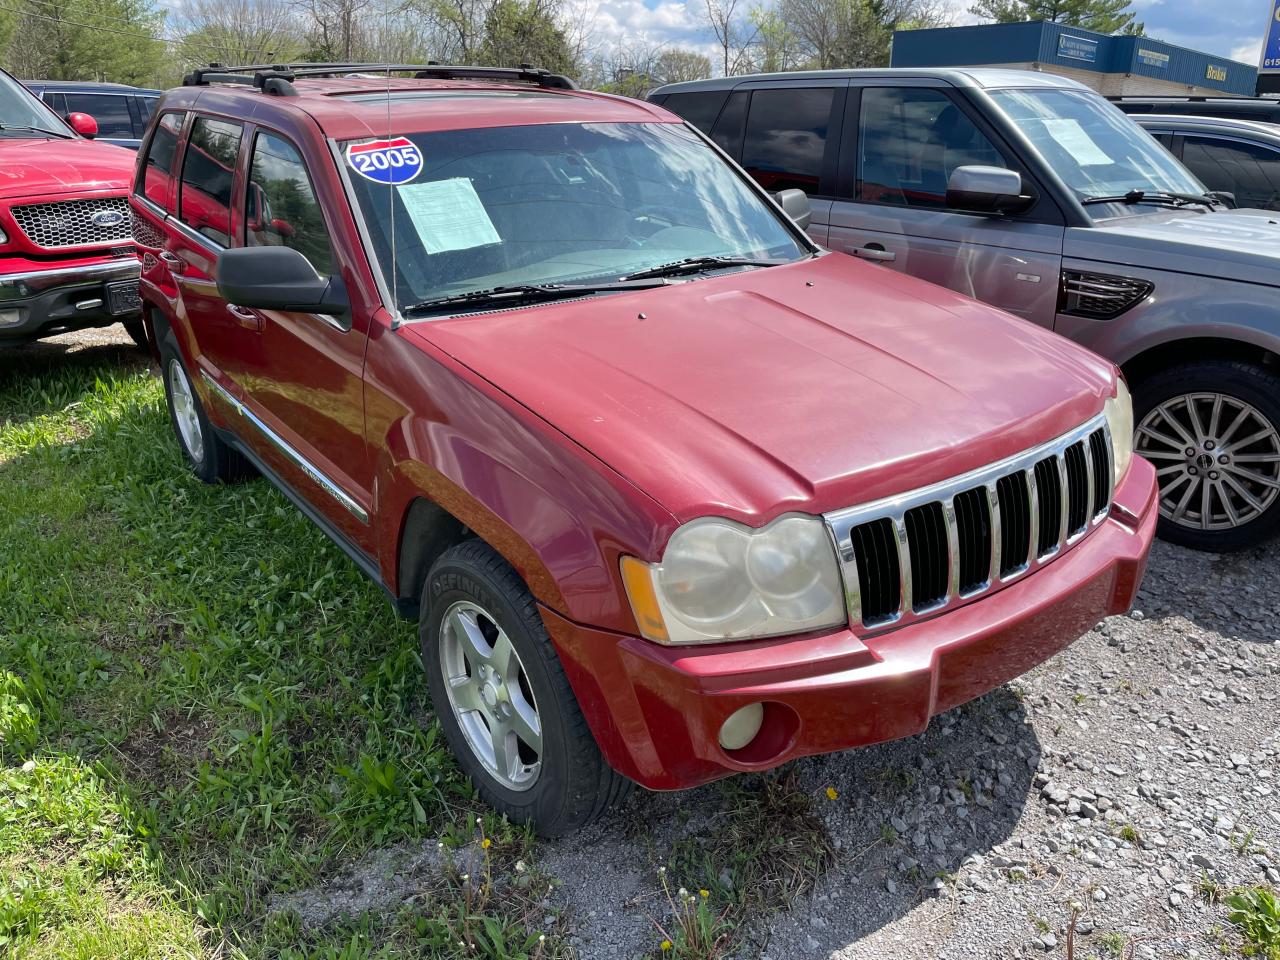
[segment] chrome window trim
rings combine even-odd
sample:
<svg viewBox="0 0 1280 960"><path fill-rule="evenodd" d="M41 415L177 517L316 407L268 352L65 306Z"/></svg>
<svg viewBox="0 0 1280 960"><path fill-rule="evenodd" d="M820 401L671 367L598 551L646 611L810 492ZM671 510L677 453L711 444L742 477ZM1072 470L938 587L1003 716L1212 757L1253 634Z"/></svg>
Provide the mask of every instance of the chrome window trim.
<svg viewBox="0 0 1280 960"><path fill-rule="evenodd" d="M176 216L172 215L166 215L166 222L192 241L202 246L215 256L225 250L230 248L222 245L193 228Z"/></svg>
<svg viewBox="0 0 1280 960"><path fill-rule="evenodd" d="M367 511L332 480L319 470L212 377L206 370L200 369L200 376L215 393L253 426L282 453L328 494L361 522L367 524L369 519Z"/></svg>
<svg viewBox="0 0 1280 960"><path fill-rule="evenodd" d="M1054 439L997 462L944 481L867 503L825 513L823 517L837 554L844 589L850 629L859 634L869 634L921 620L1027 576L1058 557L1109 517L1111 496L1104 509L1095 509L1091 483L1085 529L1071 538L1067 534L1069 502L1064 452L1075 443L1082 443L1092 478L1092 459L1087 438L1096 431L1103 430L1109 464L1113 455L1112 440L1105 415L1100 412L1082 425ZM868 521L888 519L896 532L902 594L897 615L868 627L863 623L857 565L851 535L853 529ZM931 502L942 502L948 537L949 570L948 593L944 601L916 612L911 603L910 556L904 519L907 511ZM970 591L959 591L959 546L954 497L975 488L983 488L991 522L992 564L987 581ZM1001 519L996 485L1000 478L1020 471L1025 474L1029 499L1030 528L1027 561L1001 578ZM1051 457L1055 461L1060 483L1059 540L1049 552L1037 556L1040 521L1034 464ZM1110 491L1114 497L1114 471Z"/></svg>

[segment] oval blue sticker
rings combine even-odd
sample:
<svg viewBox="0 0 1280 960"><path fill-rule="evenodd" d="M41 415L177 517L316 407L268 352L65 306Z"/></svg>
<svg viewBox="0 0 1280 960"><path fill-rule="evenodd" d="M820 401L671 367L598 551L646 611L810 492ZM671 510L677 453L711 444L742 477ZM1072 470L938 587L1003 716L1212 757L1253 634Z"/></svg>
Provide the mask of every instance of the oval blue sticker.
<svg viewBox="0 0 1280 960"><path fill-rule="evenodd" d="M357 174L373 182L390 185L406 183L417 177L422 170L423 162L421 151L406 137L398 137L393 139L368 142L349 146L346 152L347 162Z"/></svg>

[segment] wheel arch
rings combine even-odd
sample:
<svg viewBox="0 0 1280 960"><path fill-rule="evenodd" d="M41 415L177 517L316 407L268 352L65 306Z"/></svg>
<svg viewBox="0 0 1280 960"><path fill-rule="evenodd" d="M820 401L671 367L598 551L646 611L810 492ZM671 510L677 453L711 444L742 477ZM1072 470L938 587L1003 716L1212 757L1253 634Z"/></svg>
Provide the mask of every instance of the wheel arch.
<svg viewBox="0 0 1280 960"><path fill-rule="evenodd" d="M1221 360L1250 363L1275 371L1280 369L1280 355L1261 343L1241 338L1218 336L1193 336L1164 341L1147 347L1119 363L1129 384L1135 384L1160 371L1187 362L1210 360Z"/></svg>
<svg viewBox="0 0 1280 960"><path fill-rule="evenodd" d="M396 596L397 606L404 612L415 617L420 614L419 604L423 586L430 570L436 559L452 546L472 538L478 539L464 523L444 508L425 497L418 496L409 503L402 519L397 547Z"/></svg>

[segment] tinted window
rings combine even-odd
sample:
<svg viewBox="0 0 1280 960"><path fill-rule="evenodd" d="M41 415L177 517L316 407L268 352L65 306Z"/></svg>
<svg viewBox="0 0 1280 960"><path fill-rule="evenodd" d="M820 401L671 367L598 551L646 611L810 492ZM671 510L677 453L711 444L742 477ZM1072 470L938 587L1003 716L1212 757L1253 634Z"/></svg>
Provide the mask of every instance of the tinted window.
<svg viewBox="0 0 1280 960"><path fill-rule="evenodd" d="M712 140L734 158L738 158L741 150L748 102L750 97L749 91L733 93L722 110L711 134Z"/></svg>
<svg viewBox="0 0 1280 960"><path fill-rule="evenodd" d="M675 94L669 96L663 105L703 131L709 134L727 97L727 91L712 91Z"/></svg>
<svg viewBox="0 0 1280 960"><path fill-rule="evenodd" d="M1007 166L999 152L966 115L945 95L935 90L914 88L873 88L862 91L855 198L869 202L945 209L948 177L957 167L966 165Z"/></svg>
<svg viewBox="0 0 1280 960"><path fill-rule="evenodd" d="M1184 140L1183 161L1210 189L1228 191L1235 194L1237 205L1242 208L1280 209L1280 151L1261 146L1213 138L1186 136Z"/></svg>
<svg viewBox="0 0 1280 960"><path fill-rule="evenodd" d="M160 118L148 147L143 166L142 183L142 194L160 207L168 207L174 157L185 114L177 113L166 113Z"/></svg>
<svg viewBox="0 0 1280 960"><path fill-rule="evenodd" d="M302 252L319 274L326 276L333 272L331 248L324 220L301 156L293 145L278 137L266 133L256 136L250 170L250 179L246 200L246 246L286 246Z"/></svg>
<svg viewBox="0 0 1280 960"><path fill-rule="evenodd" d="M154 111L158 98L151 96L146 97L138 97L135 101L144 126L148 122Z"/></svg>
<svg viewBox="0 0 1280 960"><path fill-rule="evenodd" d="M833 88L787 89L758 90L752 95L742 153L742 164L765 188L772 191L796 187L813 194L818 191L834 92Z"/></svg>
<svg viewBox="0 0 1280 960"><path fill-rule="evenodd" d="M105 138L119 138L130 139L134 137L133 126L127 99L124 95L90 94L69 92L65 94L67 112L81 112L92 116L98 124L98 136Z"/></svg>
<svg viewBox="0 0 1280 960"><path fill-rule="evenodd" d="M238 124L201 117L194 122L185 155L179 203L179 217L186 224L222 246L229 246L231 229L231 196L235 166L243 128Z"/></svg>

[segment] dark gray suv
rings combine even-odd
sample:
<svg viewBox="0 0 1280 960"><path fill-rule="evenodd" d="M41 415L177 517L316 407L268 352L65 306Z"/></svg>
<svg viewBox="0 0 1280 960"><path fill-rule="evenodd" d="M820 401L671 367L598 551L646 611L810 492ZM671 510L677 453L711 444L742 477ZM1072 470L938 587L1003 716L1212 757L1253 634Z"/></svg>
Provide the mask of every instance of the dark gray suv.
<svg viewBox="0 0 1280 960"><path fill-rule="evenodd" d="M1134 392L1137 450L1156 465L1161 483L1161 534L1172 541L1221 552L1252 546L1280 531L1280 216L1267 210L1230 209L1160 144L1108 101L1070 79L1034 72L987 69L883 69L758 75L667 85L649 97L689 120L769 189L803 188L812 199L811 235L833 249L952 288L1070 337L1121 364Z"/></svg>

